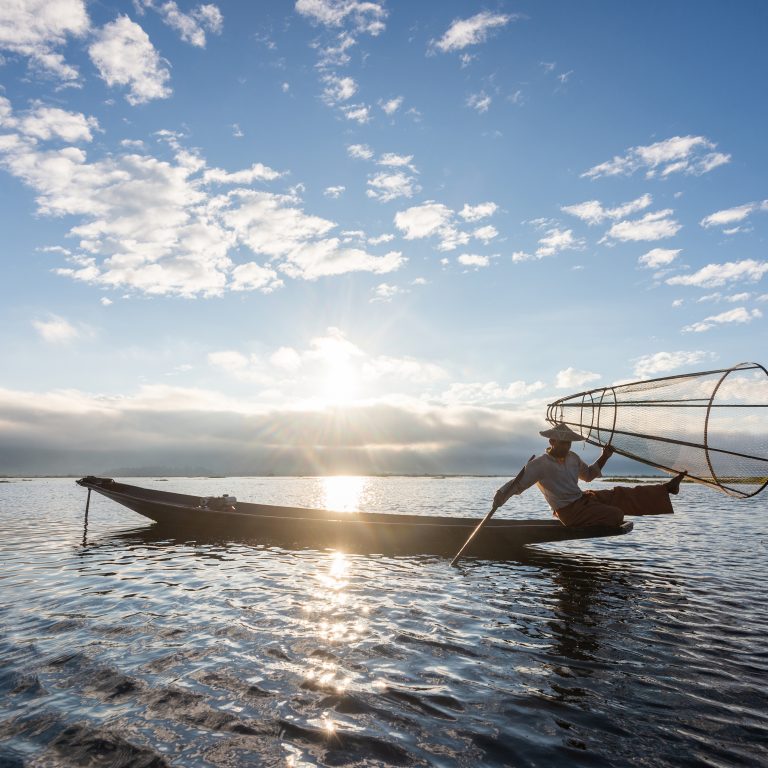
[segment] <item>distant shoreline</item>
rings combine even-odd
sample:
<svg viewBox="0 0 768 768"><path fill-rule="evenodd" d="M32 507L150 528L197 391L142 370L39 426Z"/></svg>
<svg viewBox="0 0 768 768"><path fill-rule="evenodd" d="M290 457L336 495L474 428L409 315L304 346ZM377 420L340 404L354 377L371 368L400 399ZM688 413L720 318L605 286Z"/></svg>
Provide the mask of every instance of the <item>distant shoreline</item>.
<svg viewBox="0 0 768 768"><path fill-rule="evenodd" d="M448 479L453 478L508 478L507 474L447 473L416 473L412 474L398 473L364 474L330 474L326 475L298 474L213 475L205 474L196 475L164 473L153 474L109 473L98 477L112 476L117 477L138 477L150 479L165 478L223 479L242 478L319 478L331 477L416 478ZM0 474L0 482L14 480L53 479L80 479L84 475L76 474L49 475L45 474L7 475ZM599 479L611 481L646 480L665 478L669 475L635 475L605 476Z"/></svg>

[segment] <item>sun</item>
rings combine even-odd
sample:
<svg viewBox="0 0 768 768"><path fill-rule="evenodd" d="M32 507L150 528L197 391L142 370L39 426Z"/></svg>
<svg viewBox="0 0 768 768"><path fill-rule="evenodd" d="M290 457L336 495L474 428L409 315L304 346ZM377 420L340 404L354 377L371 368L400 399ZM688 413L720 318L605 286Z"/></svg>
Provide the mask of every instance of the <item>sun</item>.
<svg viewBox="0 0 768 768"><path fill-rule="evenodd" d="M328 405L340 405L354 399L360 392L360 381L358 373L354 366L347 360L332 360L327 363L322 380L321 393L322 398Z"/></svg>

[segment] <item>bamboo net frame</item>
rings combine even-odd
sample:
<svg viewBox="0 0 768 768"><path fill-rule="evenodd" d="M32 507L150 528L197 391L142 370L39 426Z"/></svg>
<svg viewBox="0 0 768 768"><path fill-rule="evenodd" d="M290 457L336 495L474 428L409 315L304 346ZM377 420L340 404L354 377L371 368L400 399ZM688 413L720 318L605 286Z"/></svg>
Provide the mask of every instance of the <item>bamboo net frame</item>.
<svg viewBox="0 0 768 768"><path fill-rule="evenodd" d="M621 384L590 390L562 398L547 406L547 419L551 424L563 423L583 436L588 443L601 447L611 445L616 452L640 462L673 474L686 471L691 479L716 488L732 496L745 498L756 495L768 485L768 373L759 363L742 363L733 367Z"/></svg>

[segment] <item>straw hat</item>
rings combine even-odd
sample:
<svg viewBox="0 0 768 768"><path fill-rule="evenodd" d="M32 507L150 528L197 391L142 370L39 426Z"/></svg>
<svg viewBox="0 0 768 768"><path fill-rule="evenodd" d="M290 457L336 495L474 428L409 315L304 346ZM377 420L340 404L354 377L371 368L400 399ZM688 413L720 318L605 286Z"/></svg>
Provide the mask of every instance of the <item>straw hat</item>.
<svg viewBox="0 0 768 768"><path fill-rule="evenodd" d="M551 439L568 442L581 441L585 440L585 438L572 430L563 423L560 423L549 429L540 432L541 436Z"/></svg>

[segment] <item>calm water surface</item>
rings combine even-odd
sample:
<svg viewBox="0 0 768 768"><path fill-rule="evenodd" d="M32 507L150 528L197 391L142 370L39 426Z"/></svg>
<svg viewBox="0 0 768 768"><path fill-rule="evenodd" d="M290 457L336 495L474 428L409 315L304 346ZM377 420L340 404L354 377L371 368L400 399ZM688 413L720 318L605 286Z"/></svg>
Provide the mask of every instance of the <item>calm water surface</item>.
<svg viewBox="0 0 768 768"><path fill-rule="evenodd" d="M455 570L444 559L345 555L340 552L278 549L247 540L199 541L158 536L147 521L94 493L86 531L83 518L86 493L68 478L0 482L0 766L296 766L325 765L544 766L752 766L768 764L768 611L766 601L768 499L732 500L700 486L684 485L673 517L637 519L634 532L625 537L542 546L514 562L467 560ZM380 511L484 515L499 478L179 478L143 479L126 482L202 495L230 493L246 501ZM508 504L511 517L547 517L543 501L535 489Z"/></svg>

